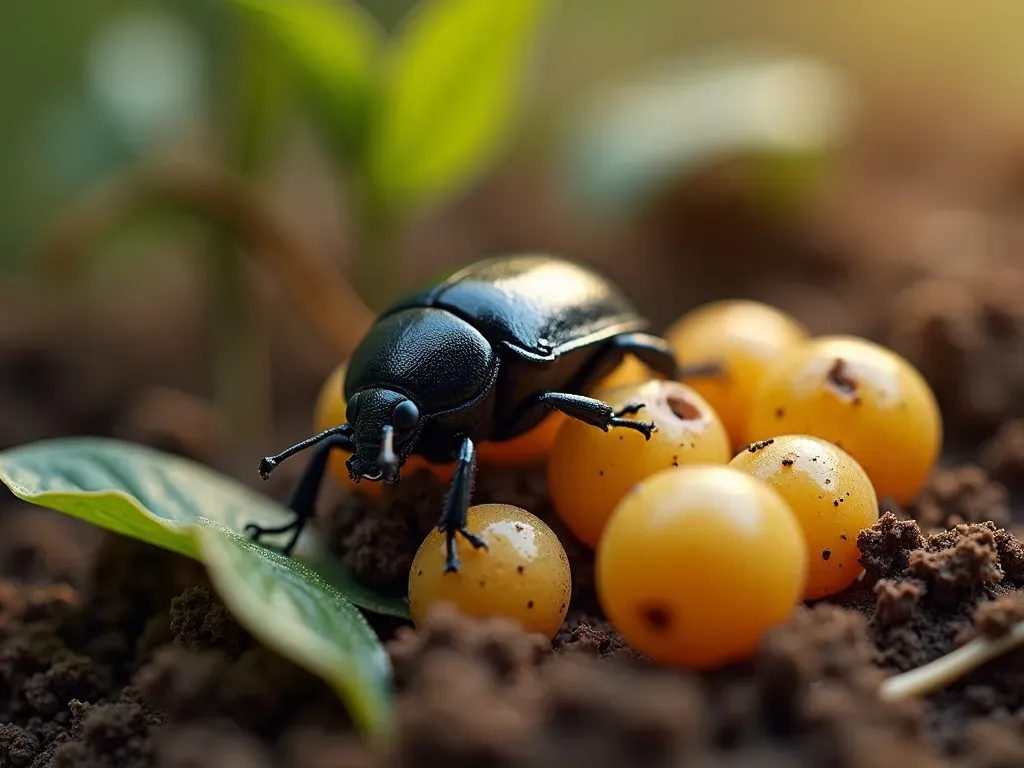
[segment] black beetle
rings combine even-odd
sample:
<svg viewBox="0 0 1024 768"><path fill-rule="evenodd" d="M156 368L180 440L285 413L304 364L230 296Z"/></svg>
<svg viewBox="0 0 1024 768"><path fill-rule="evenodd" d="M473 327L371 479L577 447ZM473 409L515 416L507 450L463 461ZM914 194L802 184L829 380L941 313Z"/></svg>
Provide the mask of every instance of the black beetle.
<svg viewBox="0 0 1024 768"><path fill-rule="evenodd" d="M654 424L622 418L644 407L638 403L618 412L604 402L581 394L613 370L629 352L653 369L672 378L681 375L671 349L663 339L645 332L648 324L613 284L593 271L562 259L544 255L518 255L489 259L471 265L429 289L401 300L382 313L355 351L348 366L344 388L348 420L260 462L260 474L265 480L281 460L318 443L317 451L296 486L289 505L295 519L278 528L247 527L254 537L292 531L284 552L289 555L313 510L329 454L334 448L352 453L346 464L353 480L395 482L407 458L414 453L435 464L458 461L438 527L447 534L447 571L459 570L455 534L459 533L477 549L486 545L464 527L475 473L475 445L481 441L507 441L538 425L552 408L606 431L611 427L634 429L650 439Z"/></svg>

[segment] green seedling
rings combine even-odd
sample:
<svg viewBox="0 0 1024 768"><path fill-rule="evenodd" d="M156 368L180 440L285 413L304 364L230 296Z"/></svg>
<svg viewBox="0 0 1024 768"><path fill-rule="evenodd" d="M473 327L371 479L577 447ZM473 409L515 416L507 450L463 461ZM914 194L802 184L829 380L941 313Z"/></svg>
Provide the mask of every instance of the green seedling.
<svg viewBox="0 0 1024 768"><path fill-rule="evenodd" d="M513 132L532 50L547 6L546 0L423 0L390 37L366 14L346 0L229 0L277 43L276 50L305 89L304 107L314 117L343 174L351 179L358 202L359 252L364 271L363 296L373 305L389 299L394 291L394 237L402 221L416 209L448 199L470 185L496 159Z"/></svg>
<svg viewBox="0 0 1024 768"><path fill-rule="evenodd" d="M291 560L250 541L243 532L246 524L255 520L268 527L285 522L291 517L286 509L242 485L194 462L130 443L98 438L60 438L0 451L0 479L19 499L74 516L91 524L202 561L225 604L257 639L330 683L347 704L354 720L372 734L385 735L391 730L391 674L387 654L358 608L407 619L408 601L380 596L361 583L331 555L313 531L305 532Z"/></svg>
<svg viewBox="0 0 1024 768"><path fill-rule="evenodd" d="M546 0L423 0L391 37L370 16L348 0L224 0L243 20L234 72L218 101L226 106L223 167L131 168L123 177L97 187L56 221L37 259L42 271L67 277L78 273L90 247L144 209L184 208L212 226L214 254L208 259L217 337L216 398L238 443L262 441L271 424L268 330L251 301L246 256L253 256L297 306L321 340L342 359L350 355L375 313L400 290L395 242L405 220L422 207L439 203L464 190L494 162L512 134L531 51L547 5ZM350 190L360 288L358 294L329 258L323 258L252 189L255 178L275 158L295 96L299 111L311 117L345 187Z"/></svg>

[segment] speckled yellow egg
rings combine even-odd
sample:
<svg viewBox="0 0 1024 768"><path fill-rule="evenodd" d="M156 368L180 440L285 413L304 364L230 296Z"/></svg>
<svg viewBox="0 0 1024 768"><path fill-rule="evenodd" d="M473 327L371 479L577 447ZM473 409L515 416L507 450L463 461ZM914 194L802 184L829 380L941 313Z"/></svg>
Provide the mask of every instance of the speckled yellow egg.
<svg viewBox="0 0 1024 768"><path fill-rule="evenodd" d="M558 538L548 525L526 510L506 504L483 504L469 508L466 528L486 543L487 549L475 549L462 536L456 539L461 564L457 572L445 572L447 552L445 535L435 529L423 541L413 560L409 580L410 611L414 622L421 623L435 604L449 603L465 615L478 618L503 617L516 621L527 631L553 638L564 621L571 594L571 575L567 556Z"/></svg>

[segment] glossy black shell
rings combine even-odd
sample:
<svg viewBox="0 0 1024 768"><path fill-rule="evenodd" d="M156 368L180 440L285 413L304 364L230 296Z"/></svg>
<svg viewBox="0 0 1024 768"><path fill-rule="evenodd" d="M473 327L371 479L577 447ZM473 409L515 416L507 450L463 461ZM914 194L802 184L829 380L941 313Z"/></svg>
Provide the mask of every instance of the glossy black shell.
<svg viewBox="0 0 1024 768"><path fill-rule="evenodd" d="M536 360L552 360L573 348L598 343L620 333L642 330L647 325L623 294L604 277L576 263L544 255L524 255L484 260L459 271L430 290L412 296L396 304L388 312L410 307L437 307L445 309L469 322L493 343L504 343L525 358Z"/></svg>
<svg viewBox="0 0 1024 768"><path fill-rule="evenodd" d="M489 259L473 264L432 287L401 300L383 312L352 357L345 382L345 398L372 387L391 388L412 398L427 415L448 414L440 420L441 432L463 432L479 439L504 440L534 426L544 415L544 408L530 408L531 396L544 391L577 392L614 366L620 358L596 359L614 336L644 330L648 325L622 293L603 276L576 263L545 255L519 255ZM424 438L442 439L437 426Z"/></svg>

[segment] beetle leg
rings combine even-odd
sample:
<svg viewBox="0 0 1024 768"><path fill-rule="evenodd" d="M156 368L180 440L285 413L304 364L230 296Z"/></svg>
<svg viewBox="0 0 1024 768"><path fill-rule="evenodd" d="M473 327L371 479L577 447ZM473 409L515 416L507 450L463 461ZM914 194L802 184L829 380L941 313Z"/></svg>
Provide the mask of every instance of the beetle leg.
<svg viewBox="0 0 1024 768"><path fill-rule="evenodd" d="M636 415L644 406L644 404L630 403L619 410L614 412L613 416L617 418L628 415Z"/></svg>
<svg viewBox="0 0 1024 768"><path fill-rule="evenodd" d="M670 379L680 381L687 379L712 377L721 373L721 366L711 361L693 366L680 367L671 346L662 338L647 333L637 332L615 337L612 342L614 346L626 353L632 354L645 365Z"/></svg>
<svg viewBox="0 0 1024 768"><path fill-rule="evenodd" d="M353 434L353 427L347 423L333 427L304 440L290 447L278 455L265 457L260 461L259 470L262 479L267 480L269 476L283 460L325 440L334 436L339 435L350 438Z"/></svg>
<svg viewBox="0 0 1024 768"><path fill-rule="evenodd" d="M456 534L463 536L473 547L487 549L486 543L479 537L469 532L466 528L469 502L476 471L476 456L474 442L468 437L462 440L457 466L452 479L448 496L446 500L438 530L446 534L447 554L445 573L458 571L460 564L456 547Z"/></svg>
<svg viewBox="0 0 1024 768"><path fill-rule="evenodd" d="M663 339L651 334L637 332L617 336L612 339L612 344L623 352L632 354L648 367L669 378L675 379L679 368L674 352L668 343Z"/></svg>
<svg viewBox="0 0 1024 768"><path fill-rule="evenodd" d="M609 404L600 400L576 394L548 392L539 396L540 402L563 413L568 416L607 431L612 427L620 427L632 429L642 433L648 441L656 427L653 423L643 422L621 418L622 415L634 414L644 407L643 404L631 404L617 413Z"/></svg>
<svg viewBox="0 0 1024 768"><path fill-rule="evenodd" d="M317 445L310 461L296 485L288 505L294 516L291 522L275 527L264 527L254 524L247 525L245 529L256 542L261 536L288 532L292 534L281 552L288 556L294 548L305 525L314 516L316 501L331 450L343 450L351 453L355 447L349 435L337 434L324 439Z"/></svg>

